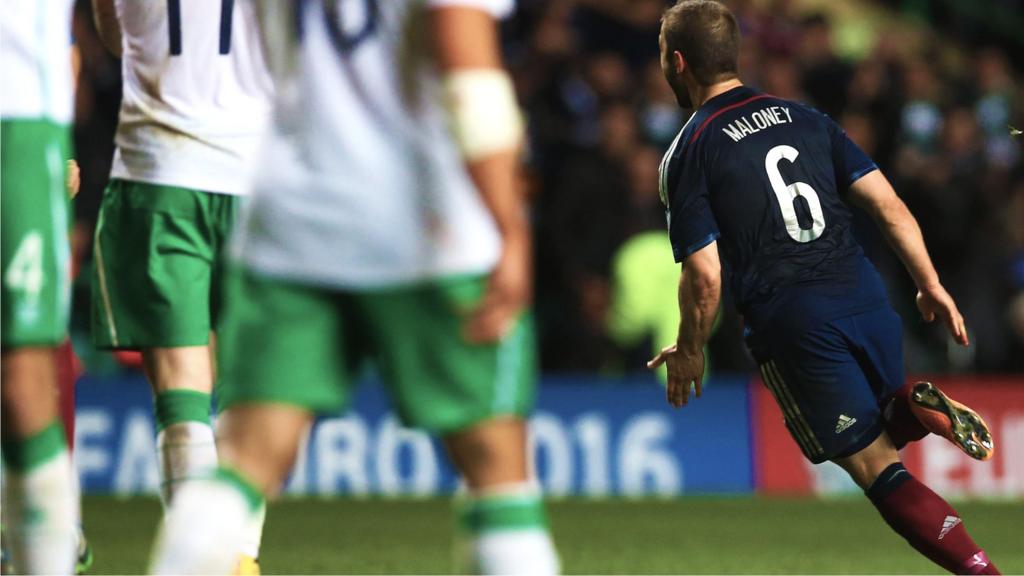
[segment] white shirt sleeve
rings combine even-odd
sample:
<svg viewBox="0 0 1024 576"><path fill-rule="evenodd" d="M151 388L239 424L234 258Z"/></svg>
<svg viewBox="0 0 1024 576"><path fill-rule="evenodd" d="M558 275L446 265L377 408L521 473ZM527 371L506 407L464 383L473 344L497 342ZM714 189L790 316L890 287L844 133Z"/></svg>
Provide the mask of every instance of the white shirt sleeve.
<svg viewBox="0 0 1024 576"><path fill-rule="evenodd" d="M464 7L481 9L490 13L497 19L503 19L511 14L515 6L515 0L427 0L427 4L428 8L438 8L460 6Z"/></svg>

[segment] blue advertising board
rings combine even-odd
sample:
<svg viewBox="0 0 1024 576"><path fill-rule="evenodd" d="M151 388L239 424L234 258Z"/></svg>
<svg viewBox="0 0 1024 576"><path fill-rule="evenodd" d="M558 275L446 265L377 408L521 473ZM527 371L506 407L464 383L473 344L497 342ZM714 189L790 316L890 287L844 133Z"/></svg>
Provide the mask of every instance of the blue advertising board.
<svg viewBox="0 0 1024 576"><path fill-rule="evenodd" d="M624 496L673 495L684 493L745 493L753 491L749 385L746 378L717 378L706 385L704 395L682 410L674 410L664 401L664 393L654 379L548 378L542 380L537 408L530 420L531 443L536 455L537 476L548 495ZM437 441L420 431L403 428L391 410L382 387L369 383L359 386L352 411L342 416L320 419L313 428L286 489L293 494L339 494L428 495L455 491L459 482ZM76 438L76 458L84 492L154 493L158 484L154 432L148 386L140 376L117 378L84 378L79 381Z"/></svg>

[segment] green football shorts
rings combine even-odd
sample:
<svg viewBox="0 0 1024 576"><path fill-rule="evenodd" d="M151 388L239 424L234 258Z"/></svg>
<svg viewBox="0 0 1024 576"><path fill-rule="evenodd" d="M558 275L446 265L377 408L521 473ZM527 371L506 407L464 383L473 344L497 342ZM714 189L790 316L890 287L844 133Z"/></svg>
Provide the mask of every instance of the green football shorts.
<svg viewBox="0 0 1024 576"><path fill-rule="evenodd" d="M0 168L0 212L2 219L0 246L0 302L2 321L2 347L49 346L60 344L66 337L70 299L70 268L67 214L68 196L65 183L66 159L71 157L68 127L45 120L3 120L0 124L0 149L3 153Z"/></svg>
<svg viewBox="0 0 1024 576"><path fill-rule="evenodd" d="M356 375L364 359L372 360L389 390L403 423L439 433L461 430L497 415L525 415L532 407L535 390L536 358L532 318L525 313L514 328L500 343L485 345L467 343L462 334L465 317L483 294L486 279L479 276L453 277L411 286L356 292L330 290L273 279L234 266L226 282L225 311L218 341L221 375L219 385L220 409L244 403L281 403L302 407L317 413L335 413L347 406Z"/></svg>
<svg viewBox="0 0 1024 576"><path fill-rule="evenodd" d="M219 313L222 275L221 257L236 218L239 200L236 196L203 192L185 188L113 179L105 191L95 234L92 303L92 332L94 345L104 349L131 349L206 345Z"/></svg>

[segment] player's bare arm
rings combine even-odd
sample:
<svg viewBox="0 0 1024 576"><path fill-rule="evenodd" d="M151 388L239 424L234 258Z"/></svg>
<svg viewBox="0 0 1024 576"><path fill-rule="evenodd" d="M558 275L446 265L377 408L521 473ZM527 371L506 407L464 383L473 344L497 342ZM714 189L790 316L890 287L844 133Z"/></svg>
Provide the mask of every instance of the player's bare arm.
<svg viewBox="0 0 1024 576"><path fill-rule="evenodd" d="M667 401L677 408L687 405L691 388L695 385L697 398L702 394L702 381L705 365L704 348L711 334L721 297L721 265L716 241L711 243L687 257L682 266L679 286L680 326L676 343L663 349L647 366L652 370L667 362L668 375Z"/></svg>
<svg viewBox="0 0 1024 576"><path fill-rule="evenodd" d="M74 199L80 191L80 184L81 182L79 165L75 159L68 159L66 163L66 180L65 184L70 198ZM73 84L73 90L77 92L78 86L78 80L82 62L81 55L81 51L77 45L73 45L71 49L71 60Z"/></svg>
<svg viewBox="0 0 1024 576"><path fill-rule="evenodd" d="M436 59L443 76L453 132L460 146L470 175L495 221L503 241L502 254L488 281L487 291L466 324L466 337L473 342L490 342L498 340L509 331L531 297L530 234L523 203L522 187L518 174L518 152L521 141L522 128L512 86L501 62L498 29L493 17L483 10L463 7L451 7L432 11L430 19Z"/></svg>
<svg viewBox="0 0 1024 576"><path fill-rule="evenodd" d="M115 56L120 58L122 54L122 36L120 24L117 18L116 8L114 0L92 0L94 23L100 38L105 47Z"/></svg>
<svg viewBox="0 0 1024 576"><path fill-rule="evenodd" d="M875 170L857 180L850 188L850 197L853 203L866 210L879 226L918 287L917 305L924 319L930 323L937 316L941 318L956 341L965 347L970 343L964 321L953 299L943 287L926 249L918 223L880 170Z"/></svg>

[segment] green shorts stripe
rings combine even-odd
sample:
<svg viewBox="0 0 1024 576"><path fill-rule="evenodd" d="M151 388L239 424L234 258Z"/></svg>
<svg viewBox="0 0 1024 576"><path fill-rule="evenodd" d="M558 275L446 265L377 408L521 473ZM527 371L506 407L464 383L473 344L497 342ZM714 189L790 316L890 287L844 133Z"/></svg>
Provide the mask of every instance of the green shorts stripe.
<svg viewBox="0 0 1024 576"><path fill-rule="evenodd" d="M104 221L103 213L101 212L98 219L94 242L94 263L98 288L102 306L102 311L109 337L109 342L112 347L119 347L120 343L114 318L109 292L104 254L104 249L102 245Z"/></svg>
<svg viewBox="0 0 1024 576"><path fill-rule="evenodd" d="M514 411L516 403L518 390L521 380L518 374L518 370L523 361L524 342L528 328L525 324L530 321L528 319L518 325L502 340L498 346L494 396L492 411L496 413L504 413Z"/></svg>

